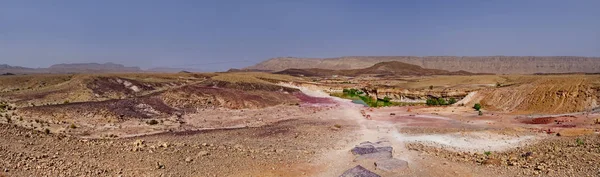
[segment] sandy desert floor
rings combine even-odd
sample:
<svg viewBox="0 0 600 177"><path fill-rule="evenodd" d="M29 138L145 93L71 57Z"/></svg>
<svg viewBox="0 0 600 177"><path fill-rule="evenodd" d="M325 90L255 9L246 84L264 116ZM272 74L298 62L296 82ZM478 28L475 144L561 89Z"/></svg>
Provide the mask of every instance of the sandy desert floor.
<svg viewBox="0 0 600 177"><path fill-rule="evenodd" d="M599 176L600 139L591 120L600 117L595 114L548 115L541 117L531 117L488 112L482 117L470 108L453 106L441 107L406 107L368 108L343 99L331 97L327 94L316 89L298 88L310 98L297 105L288 105L249 110L210 110L184 116L185 125L176 125L178 120L165 124L153 131L141 122L127 122L119 129L107 126L94 133L79 137L60 134L48 134L38 130L27 129L15 124L1 124L0 149L0 173L6 176L337 176L358 165L382 176ZM408 168L391 171L381 170L370 160L359 159L349 151L365 141L386 143L393 148L393 157L408 162ZM106 133L115 134L120 138L102 138ZM170 131L164 131L170 125L174 125Z"/></svg>

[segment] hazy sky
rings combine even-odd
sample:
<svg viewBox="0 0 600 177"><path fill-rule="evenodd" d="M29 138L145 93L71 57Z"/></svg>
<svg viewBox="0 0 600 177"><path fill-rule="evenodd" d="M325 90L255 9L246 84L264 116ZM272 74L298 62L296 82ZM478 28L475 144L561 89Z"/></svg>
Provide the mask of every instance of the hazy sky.
<svg viewBox="0 0 600 177"><path fill-rule="evenodd" d="M415 0L411 1L393 0L248 0L162 0L0 0L0 63L31 67L45 67L57 63L92 62L112 62L146 68L162 66L171 67L190 67L211 70L219 70L250 65L269 58L283 56L310 57L323 57L377 55L414 55L418 56L447 55L471 56L476 55L555 55L600 56L600 0L500 0L494 1L468 0Z"/></svg>

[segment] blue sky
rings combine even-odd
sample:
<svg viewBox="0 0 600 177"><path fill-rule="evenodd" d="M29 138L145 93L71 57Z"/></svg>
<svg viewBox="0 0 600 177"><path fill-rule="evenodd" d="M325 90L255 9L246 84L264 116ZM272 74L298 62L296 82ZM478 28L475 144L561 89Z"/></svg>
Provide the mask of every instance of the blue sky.
<svg viewBox="0 0 600 177"><path fill-rule="evenodd" d="M158 67L189 67L213 71L246 66L274 57L285 56L306 57L369 56L408 55L419 56L446 55L470 56L493 55L566 56L600 56L600 0L494 0L490 1L472 0L406 0L314 0L299 1L273 0L217 0L213 1L195 0L51 0L0 0L0 63L31 67L45 67L57 63L96 62L112 62L145 68Z"/></svg>

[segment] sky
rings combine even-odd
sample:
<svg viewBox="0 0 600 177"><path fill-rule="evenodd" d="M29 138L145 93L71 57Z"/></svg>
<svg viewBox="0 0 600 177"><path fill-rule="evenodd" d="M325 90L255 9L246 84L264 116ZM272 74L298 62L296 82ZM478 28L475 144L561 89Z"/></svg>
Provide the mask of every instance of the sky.
<svg viewBox="0 0 600 177"><path fill-rule="evenodd" d="M481 56L496 55L519 56L600 56L600 1L596 0L451 0L261 0L29 0L0 0L0 64L30 67L47 67L56 63L111 62L144 68L163 67L192 68L210 71L217 71L248 66L275 57L403 56Z"/></svg>

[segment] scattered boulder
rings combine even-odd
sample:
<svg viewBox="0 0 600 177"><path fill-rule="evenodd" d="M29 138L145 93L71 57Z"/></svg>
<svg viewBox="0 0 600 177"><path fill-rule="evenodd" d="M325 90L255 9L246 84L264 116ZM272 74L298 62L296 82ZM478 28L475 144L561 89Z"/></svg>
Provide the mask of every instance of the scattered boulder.
<svg viewBox="0 0 600 177"><path fill-rule="evenodd" d="M165 169L165 165L159 162L156 163L156 168L159 169Z"/></svg>
<svg viewBox="0 0 600 177"><path fill-rule="evenodd" d="M354 155L358 155L360 156L355 159L355 161L367 159L377 160L382 159L389 159L393 157L392 153L393 149L390 145L386 145L382 142L373 143L368 141L362 143L351 150L351 151Z"/></svg>
<svg viewBox="0 0 600 177"><path fill-rule="evenodd" d="M171 145L170 144L166 142L161 144L160 143L159 147L166 148L167 148Z"/></svg>
<svg viewBox="0 0 600 177"><path fill-rule="evenodd" d="M370 160L376 160L391 159L393 156L391 151L380 151L382 152L378 152L361 155L354 159L356 160L353 161Z"/></svg>
<svg viewBox="0 0 600 177"><path fill-rule="evenodd" d="M338 177L380 177L380 175L377 175L377 174L370 171L359 165L346 171L341 175Z"/></svg>
<svg viewBox="0 0 600 177"><path fill-rule="evenodd" d="M390 152L390 154L393 150L394 149L390 146L385 145L381 144L381 142L376 143L372 143L367 141L368 142L364 142L352 149L351 152L355 155L363 155L372 153L385 152Z"/></svg>
<svg viewBox="0 0 600 177"><path fill-rule="evenodd" d="M198 156L207 156L211 154L207 151L200 151L198 154Z"/></svg>
<svg viewBox="0 0 600 177"><path fill-rule="evenodd" d="M385 159L377 161L375 163L376 168L383 171L394 171L406 169L408 168L408 162L406 161L394 158L389 158L391 159Z"/></svg>

